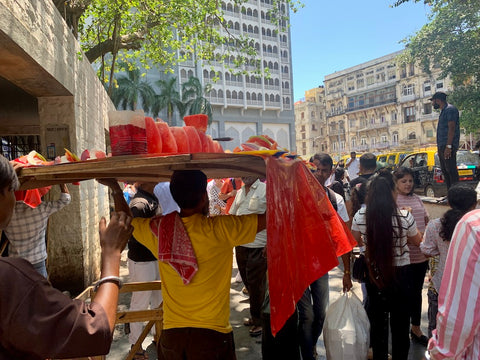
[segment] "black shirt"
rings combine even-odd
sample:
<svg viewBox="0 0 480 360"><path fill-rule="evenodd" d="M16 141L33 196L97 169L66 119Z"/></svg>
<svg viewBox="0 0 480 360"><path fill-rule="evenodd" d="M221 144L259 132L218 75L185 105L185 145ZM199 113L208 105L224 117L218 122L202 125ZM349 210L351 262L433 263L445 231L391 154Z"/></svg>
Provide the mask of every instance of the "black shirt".
<svg viewBox="0 0 480 360"><path fill-rule="evenodd" d="M150 218L156 215L158 207L158 201L155 195L149 193L141 189L138 189L137 193L132 199L129 205L134 218L140 217L141 218ZM156 261L158 259L152 254L148 248L138 242L132 235L128 242L128 258L136 262Z"/></svg>

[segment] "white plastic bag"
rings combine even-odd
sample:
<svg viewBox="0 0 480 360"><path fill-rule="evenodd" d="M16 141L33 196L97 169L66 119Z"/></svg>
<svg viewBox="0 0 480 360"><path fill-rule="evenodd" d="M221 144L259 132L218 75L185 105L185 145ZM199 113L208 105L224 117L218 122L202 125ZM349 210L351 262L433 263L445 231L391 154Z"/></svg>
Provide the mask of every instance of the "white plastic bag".
<svg viewBox="0 0 480 360"><path fill-rule="evenodd" d="M354 293L351 291L344 294L338 299L330 305L327 311L323 329L323 335L327 358L329 360L363 360L367 359L370 340L370 324L366 313L361 302Z"/></svg>

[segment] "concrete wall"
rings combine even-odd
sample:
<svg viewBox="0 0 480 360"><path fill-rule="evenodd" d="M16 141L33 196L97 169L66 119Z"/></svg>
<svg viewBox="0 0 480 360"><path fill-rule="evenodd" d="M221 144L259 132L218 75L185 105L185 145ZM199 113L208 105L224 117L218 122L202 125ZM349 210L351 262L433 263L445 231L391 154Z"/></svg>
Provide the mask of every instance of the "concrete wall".
<svg viewBox="0 0 480 360"><path fill-rule="evenodd" d="M47 141L54 140L58 156L62 150L62 145L79 154L86 148L105 150L105 130L107 122L107 111L114 108L91 66L80 54L80 47L51 1L25 0L0 0L0 53L3 57L0 67L0 75L38 99L39 130L42 143L42 152L46 154ZM49 252L49 263L48 270L52 281L57 287L75 292L81 290L99 277L99 261L98 222L102 216L108 216L109 203L106 189L94 181L81 182L80 186L68 185L73 201L69 206L51 217L48 230ZM55 186L48 198L55 199L59 197L59 192ZM51 130L56 128L66 129L55 137Z"/></svg>

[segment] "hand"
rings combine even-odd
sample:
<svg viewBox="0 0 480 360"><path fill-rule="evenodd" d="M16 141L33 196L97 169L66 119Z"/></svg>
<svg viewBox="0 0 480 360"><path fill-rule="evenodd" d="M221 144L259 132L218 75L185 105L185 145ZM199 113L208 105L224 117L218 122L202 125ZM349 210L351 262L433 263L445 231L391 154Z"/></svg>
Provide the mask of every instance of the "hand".
<svg viewBox="0 0 480 360"><path fill-rule="evenodd" d="M344 292L348 292L353 286L351 279L351 277L349 273L344 273L343 278L343 290Z"/></svg>
<svg viewBox="0 0 480 360"><path fill-rule="evenodd" d="M18 175L21 169L27 165L25 164L23 164L13 160L10 161L10 163L13 167L17 175Z"/></svg>
<svg viewBox="0 0 480 360"><path fill-rule="evenodd" d="M235 197L237 192L237 190L232 190L230 193L230 197Z"/></svg>
<svg viewBox="0 0 480 360"><path fill-rule="evenodd" d="M444 158L446 159L450 159L452 151L452 149L447 147L446 147L444 151Z"/></svg>
<svg viewBox="0 0 480 360"><path fill-rule="evenodd" d="M412 212L412 208L407 206L405 206L400 209L402 210L406 210L411 213Z"/></svg>
<svg viewBox="0 0 480 360"><path fill-rule="evenodd" d="M108 226L106 226L106 220L103 216L99 224L100 242L102 250L102 254L108 255L111 254L120 254L126 246L128 240L131 236L133 232L133 227L131 224L132 217L123 212L113 212Z"/></svg>

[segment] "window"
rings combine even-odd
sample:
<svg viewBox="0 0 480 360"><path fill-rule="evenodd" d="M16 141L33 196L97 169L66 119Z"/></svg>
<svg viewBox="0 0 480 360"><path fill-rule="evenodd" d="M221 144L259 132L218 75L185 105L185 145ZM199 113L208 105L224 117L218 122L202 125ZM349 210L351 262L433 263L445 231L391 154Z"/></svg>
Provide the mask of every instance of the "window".
<svg viewBox="0 0 480 360"><path fill-rule="evenodd" d="M348 91L352 91L356 89L355 88L354 83L350 83L346 86L348 87Z"/></svg>
<svg viewBox="0 0 480 360"><path fill-rule="evenodd" d="M351 141L351 147L354 148L356 147L356 138L352 138Z"/></svg>
<svg viewBox="0 0 480 360"><path fill-rule="evenodd" d="M302 112L301 114L301 118L303 121L304 117L304 112ZM303 130L304 132L304 129Z"/></svg>
<svg viewBox="0 0 480 360"><path fill-rule="evenodd" d="M416 139L416 135L415 132L412 132L408 134L408 140L414 140Z"/></svg>
<svg viewBox="0 0 480 360"><path fill-rule="evenodd" d="M312 130L312 131L316 131L317 129L315 125L316 124L312 124L312 128L311 126Z"/></svg>
<svg viewBox="0 0 480 360"><path fill-rule="evenodd" d="M436 88L439 89L443 88L443 81L439 82L436 83Z"/></svg>
<svg viewBox="0 0 480 360"><path fill-rule="evenodd" d="M427 103L425 104L424 105L424 114L431 114L432 112L432 105L431 103Z"/></svg>
<svg viewBox="0 0 480 360"><path fill-rule="evenodd" d="M399 135L398 132L394 132L392 136L392 142L395 144L397 144L399 139Z"/></svg>
<svg viewBox="0 0 480 360"><path fill-rule="evenodd" d="M395 112L391 112L390 116L391 120L391 124L396 124L397 122L397 113Z"/></svg>
<svg viewBox="0 0 480 360"><path fill-rule="evenodd" d="M409 76L413 76L415 74L415 70L414 65L415 64L411 63L409 65L409 70L408 74Z"/></svg>
<svg viewBox="0 0 480 360"><path fill-rule="evenodd" d="M387 141L387 135L382 135L381 137L381 141L382 143L386 143Z"/></svg>
<svg viewBox="0 0 480 360"><path fill-rule="evenodd" d="M367 145L367 139L364 137L362 137L361 140L361 145Z"/></svg>
<svg viewBox="0 0 480 360"><path fill-rule="evenodd" d="M391 80L396 78L396 74L394 70L389 70L387 76L388 74L388 80Z"/></svg>
<svg viewBox="0 0 480 360"><path fill-rule="evenodd" d="M415 110L414 106L410 106L412 107L408 107L404 108L405 122L405 123L414 122L415 120Z"/></svg>
<svg viewBox="0 0 480 360"><path fill-rule="evenodd" d="M357 82L357 88L365 87L364 86L364 79L358 79Z"/></svg>
<svg viewBox="0 0 480 360"><path fill-rule="evenodd" d="M426 134L427 138L432 138L433 136L433 131L434 130L430 129L426 131Z"/></svg>
<svg viewBox="0 0 480 360"><path fill-rule="evenodd" d="M350 97L349 99L348 97L348 107L349 109L353 109L354 107L354 97Z"/></svg>
<svg viewBox="0 0 480 360"><path fill-rule="evenodd" d="M370 85L374 84L374 77L372 76L368 76L366 79L367 86Z"/></svg>
<svg viewBox="0 0 480 360"><path fill-rule="evenodd" d="M350 128L353 128L355 125L355 119L350 119L349 122L350 126L349 124Z"/></svg>
<svg viewBox="0 0 480 360"><path fill-rule="evenodd" d="M431 91L431 86L430 81L426 81L425 83L424 81L424 92L428 92Z"/></svg>
<svg viewBox="0 0 480 360"><path fill-rule="evenodd" d="M305 125L302 125L301 127L301 131L304 132L305 130Z"/></svg>
<svg viewBox="0 0 480 360"><path fill-rule="evenodd" d="M414 95L414 84L408 84L403 86L402 94L403 96Z"/></svg>
<svg viewBox="0 0 480 360"><path fill-rule="evenodd" d="M300 134L302 135L302 140L305 140L306 138L306 134L304 133Z"/></svg>

